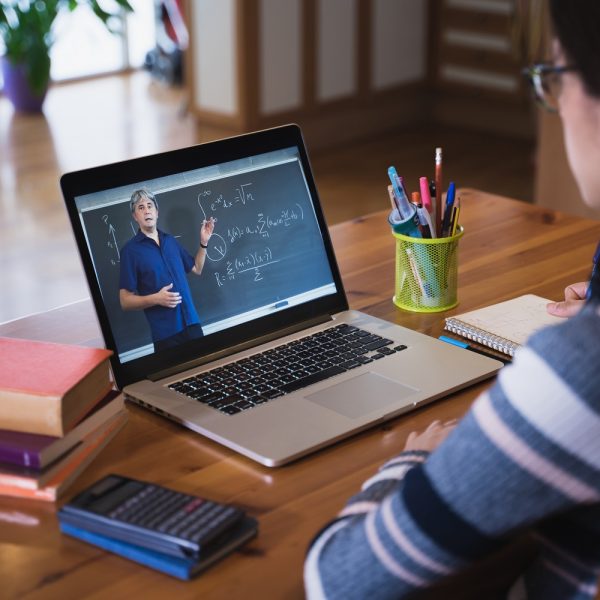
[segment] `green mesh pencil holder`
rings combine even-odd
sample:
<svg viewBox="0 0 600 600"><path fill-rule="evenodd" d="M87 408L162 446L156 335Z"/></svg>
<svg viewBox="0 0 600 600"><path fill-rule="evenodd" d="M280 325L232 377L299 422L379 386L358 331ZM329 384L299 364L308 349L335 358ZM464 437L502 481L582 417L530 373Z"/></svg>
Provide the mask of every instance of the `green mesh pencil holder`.
<svg viewBox="0 0 600 600"><path fill-rule="evenodd" d="M458 267L458 243L465 231L459 226L455 235L436 239L424 239L411 237L392 231L396 241L396 264L394 304L400 308L416 312L439 312L453 308L458 304L457 293Z"/></svg>

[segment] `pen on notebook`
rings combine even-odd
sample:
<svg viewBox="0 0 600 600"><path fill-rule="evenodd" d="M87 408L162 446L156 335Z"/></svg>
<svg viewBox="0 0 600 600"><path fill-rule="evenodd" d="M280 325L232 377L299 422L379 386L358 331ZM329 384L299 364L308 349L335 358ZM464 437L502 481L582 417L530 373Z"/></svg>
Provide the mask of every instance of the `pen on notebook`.
<svg viewBox="0 0 600 600"><path fill-rule="evenodd" d="M455 197L455 186L454 182L451 182L448 189L442 223L441 229L441 233L440 237L445 237L449 235L451 225L452 211L454 203Z"/></svg>
<svg viewBox="0 0 600 600"><path fill-rule="evenodd" d="M592 288L594 279L597 275L598 271L598 264L600 261L600 242L596 249L593 259L593 264L590 279L586 293L586 300L590 299L592 295Z"/></svg>
<svg viewBox="0 0 600 600"><path fill-rule="evenodd" d="M439 237L443 237L442 228L442 189L443 191L442 182L442 148L438 146L435 150L435 179L436 201L435 207L436 219L436 231Z"/></svg>
<svg viewBox="0 0 600 600"><path fill-rule="evenodd" d="M476 348L465 342L451 338L447 336L441 335L438 339L442 341L470 351L499 361L505 364L509 364L511 360L507 358L500 357L490 352L487 352L479 348Z"/></svg>

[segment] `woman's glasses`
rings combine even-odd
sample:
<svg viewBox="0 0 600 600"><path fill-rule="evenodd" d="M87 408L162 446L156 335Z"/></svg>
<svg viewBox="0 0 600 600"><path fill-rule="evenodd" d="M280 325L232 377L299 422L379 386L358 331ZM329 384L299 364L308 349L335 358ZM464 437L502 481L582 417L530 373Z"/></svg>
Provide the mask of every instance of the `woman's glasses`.
<svg viewBox="0 0 600 600"><path fill-rule="evenodd" d="M551 64L539 63L526 68L522 71L523 75L528 78L535 93L536 100L546 109L551 112L558 112L558 99L562 86L561 76L566 72L575 71L576 67L567 65L565 66L556 66Z"/></svg>

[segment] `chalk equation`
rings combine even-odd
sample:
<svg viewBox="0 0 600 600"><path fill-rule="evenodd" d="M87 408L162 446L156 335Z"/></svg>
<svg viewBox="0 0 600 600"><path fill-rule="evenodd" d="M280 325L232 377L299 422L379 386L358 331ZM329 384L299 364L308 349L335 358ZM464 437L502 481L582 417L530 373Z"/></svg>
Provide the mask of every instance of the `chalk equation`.
<svg viewBox="0 0 600 600"><path fill-rule="evenodd" d="M262 281L264 276L262 269L272 264L279 262L279 259L274 259L272 251L268 246L258 251L254 251L241 256L226 261L224 270L214 272L215 279L218 287L222 287L229 281L234 281L239 275L251 272L252 281Z"/></svg>
<svg viewBox="0 0 600 600"><path fill-rule="evenodd" d="M197 200L198 204L203 214L204 221L208 219L207 210L209 214L216 212L221 209L228 209L233 207L237 204L244 206L248 203L255 200L252 194L248 189L253 183L244 183L235 188L233 196L228 199L221 193L213 199L213 191L209 189L202 190L198 195Z"/></svg>
<svg viewBox="0 0 600 600"><path fill-rule="evenodd" d="M262 212L257 214L256 220L246 225L235 225L227 229L227 238L231 244L245 236L257 236L263 238L269 238L272 230L278 228L287 228L304 219L304 214L301 206L297 202L293 208L287 208L283 209L275 216L268 215Z"/></svg>
<svg viewBox="0 0 600 600"><path fill-rule="evenodd" d="M111 266L115 266L120 263L120 252L119 245L117 241L117 234L118 228L112 224L107 213L101 216L102 221L107 227L107 233L108 237L106 244L109 249L109 258ZM132 221L129 221L129 225L131 229L133 238L138 233Z"/></svg>

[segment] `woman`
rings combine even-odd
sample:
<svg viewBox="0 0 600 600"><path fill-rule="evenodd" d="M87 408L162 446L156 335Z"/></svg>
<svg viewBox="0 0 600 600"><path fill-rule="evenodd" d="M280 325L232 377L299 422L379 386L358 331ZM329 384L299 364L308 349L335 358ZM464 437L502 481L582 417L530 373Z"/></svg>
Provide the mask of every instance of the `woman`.
<svg viewBox="0 0 600 600"><path fill-rule="evenodd" d="M423 433L410 435L404 452L384 465L363 487L334 521L318 535L309 551L304 569L308 598L397 598L416 590L426 588L500 548L505 542L528 530L539 541L540 553L510 589L509 598L569 599L595 598L600 574L600 273L594 272L590 284L577 284L567 290L565 302L548 306L550 312L572 317L560 325L540 331L520 350L511 366L502 370L495 385L480 397L459 425L434 423ZM535 67L529 72L539 97L547 103L557 100L570 165L586 203L600 209L600 6L597 0L549 0L556 38L552 64Z"/></svg>

